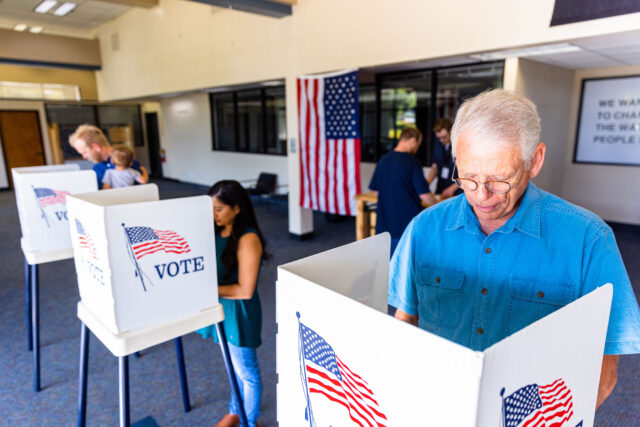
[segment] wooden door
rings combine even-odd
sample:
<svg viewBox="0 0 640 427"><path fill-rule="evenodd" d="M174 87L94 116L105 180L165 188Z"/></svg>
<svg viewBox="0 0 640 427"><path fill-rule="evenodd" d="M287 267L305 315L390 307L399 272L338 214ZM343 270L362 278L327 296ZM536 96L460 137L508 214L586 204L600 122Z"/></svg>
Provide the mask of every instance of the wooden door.
<svg viewBox="0 0 640 427"><path fill-rule="evenodd" d="M15 167L34 166L44 165L45 163L38 113L37 111L0 111L0 137L4 153L7 174L10 185L13 188L11 173L11 169Z"/></svg>

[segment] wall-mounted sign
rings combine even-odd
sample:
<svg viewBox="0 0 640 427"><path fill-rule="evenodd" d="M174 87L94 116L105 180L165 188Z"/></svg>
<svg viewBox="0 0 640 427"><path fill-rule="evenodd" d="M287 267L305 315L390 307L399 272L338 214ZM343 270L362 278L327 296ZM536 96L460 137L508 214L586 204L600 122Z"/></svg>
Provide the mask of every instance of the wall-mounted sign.
<svg viewBox="0 0 640 427"><path fill-rule="evenodd" d="M581 163L615 164L624 165L640 165L640 76L627 76L611 78L587 79L583 80L574 158L574 162Z"/></svg>

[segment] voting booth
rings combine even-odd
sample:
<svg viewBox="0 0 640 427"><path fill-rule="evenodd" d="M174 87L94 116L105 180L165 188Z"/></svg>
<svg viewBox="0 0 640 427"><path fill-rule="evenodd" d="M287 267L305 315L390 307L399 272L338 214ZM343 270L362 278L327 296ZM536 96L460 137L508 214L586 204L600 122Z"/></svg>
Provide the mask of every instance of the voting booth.
<svg viewBox="0 0 640 427"><path fill-rule="evenodd" d="M174 321L195 314L204 309L218 305L216 264L212 206L209 196L200 196L159 201L157 185L150 184L77 195L68 198L68 207L78 284L82 305L110 331L115 334L137 330Z"/></svg>
<svg viewBox="0 0 640 427"><path fill-rule="evenodd" d="M577 300L481 352L472 350L425 331L387 315L388 259L390 239L386 233L278 267L277 287L277 324L278 420L281 426L340 426L344 425L377 426L522 426L527 425L592 426L613 287L608 284Z"/></svg>
<svg viewBox="0 0 640 427"><path fill-rule="evenodd" d="M79 166L74 164L13 168L12 173L24 247L31 252L43 252L58 251L71 248L71 243L66 205L66 196L73 194L97 191L97 182L95 172L91 170L81 171Z"/></svg>

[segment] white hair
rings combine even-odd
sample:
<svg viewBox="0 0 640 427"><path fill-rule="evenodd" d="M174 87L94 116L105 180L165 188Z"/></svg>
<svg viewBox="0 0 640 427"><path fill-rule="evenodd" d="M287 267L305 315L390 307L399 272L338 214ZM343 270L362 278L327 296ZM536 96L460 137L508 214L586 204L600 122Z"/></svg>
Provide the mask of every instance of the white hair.
<svg viewBox="0 0 640 427"><path fill-rule="evenodd" d="M506 90L496 89L484 92L471 99L466 100L458 110L452 129L451 135L453 151L455 153L459 135L470 130L479 138L498 143L507 143L519 145L522 158L528 167L536 147L540 141L540 135L541 129L539 116L535 105L529 99Z"/></svg>

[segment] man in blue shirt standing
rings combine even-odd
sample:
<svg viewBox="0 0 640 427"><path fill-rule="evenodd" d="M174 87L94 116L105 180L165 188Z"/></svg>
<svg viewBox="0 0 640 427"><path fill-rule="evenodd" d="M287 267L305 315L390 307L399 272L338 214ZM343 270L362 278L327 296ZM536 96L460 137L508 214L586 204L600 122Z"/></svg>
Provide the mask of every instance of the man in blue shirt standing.
<svg viewBox="0 0 640 427"><path fill-rule="evenodd" d="M432 204L436 202L428 187L420 162L414 157L422 141L422 133L416 128L405 128L402 132L398 143L394 150L383 156L376 166L369 188L378 194L376 225L376 235L388 231L391 236L391 255L395 248L407 225L422 209L422 201L428 204Z"/></svg>
<svg viewBox="0 0 640 427"><path fill-rule="evenodd" d="M84 159L94 162L93 170L96 172L98 183L98 188L102 189L103 185L102 181L107 169L111 169L115 168L110 158L112 148L102 130L96 126L88 124L84 124L79 126L69 138L69 143ZM142 172L143 167L134 159L131 167L139 172Z"/></svg>
<svg viewBox="0 0 640 427"><path fill-rule="evenodd" d="M458 111L452 134L458 177L455 182L464 190L464 194L442 202L416 217L402 236L390 266L389 304L397 308L396 317L472 349L480 351L606 283L613 283L613 297L603 359L597 407L610 395L617 381L617 365L620 354L640 353L640 311L611 228L594 214L537 188L530 180L538 175L544 162L546 146L540 142L540 121L535 105L525 98L503 90L492 90L465 102Z"/></svg>

